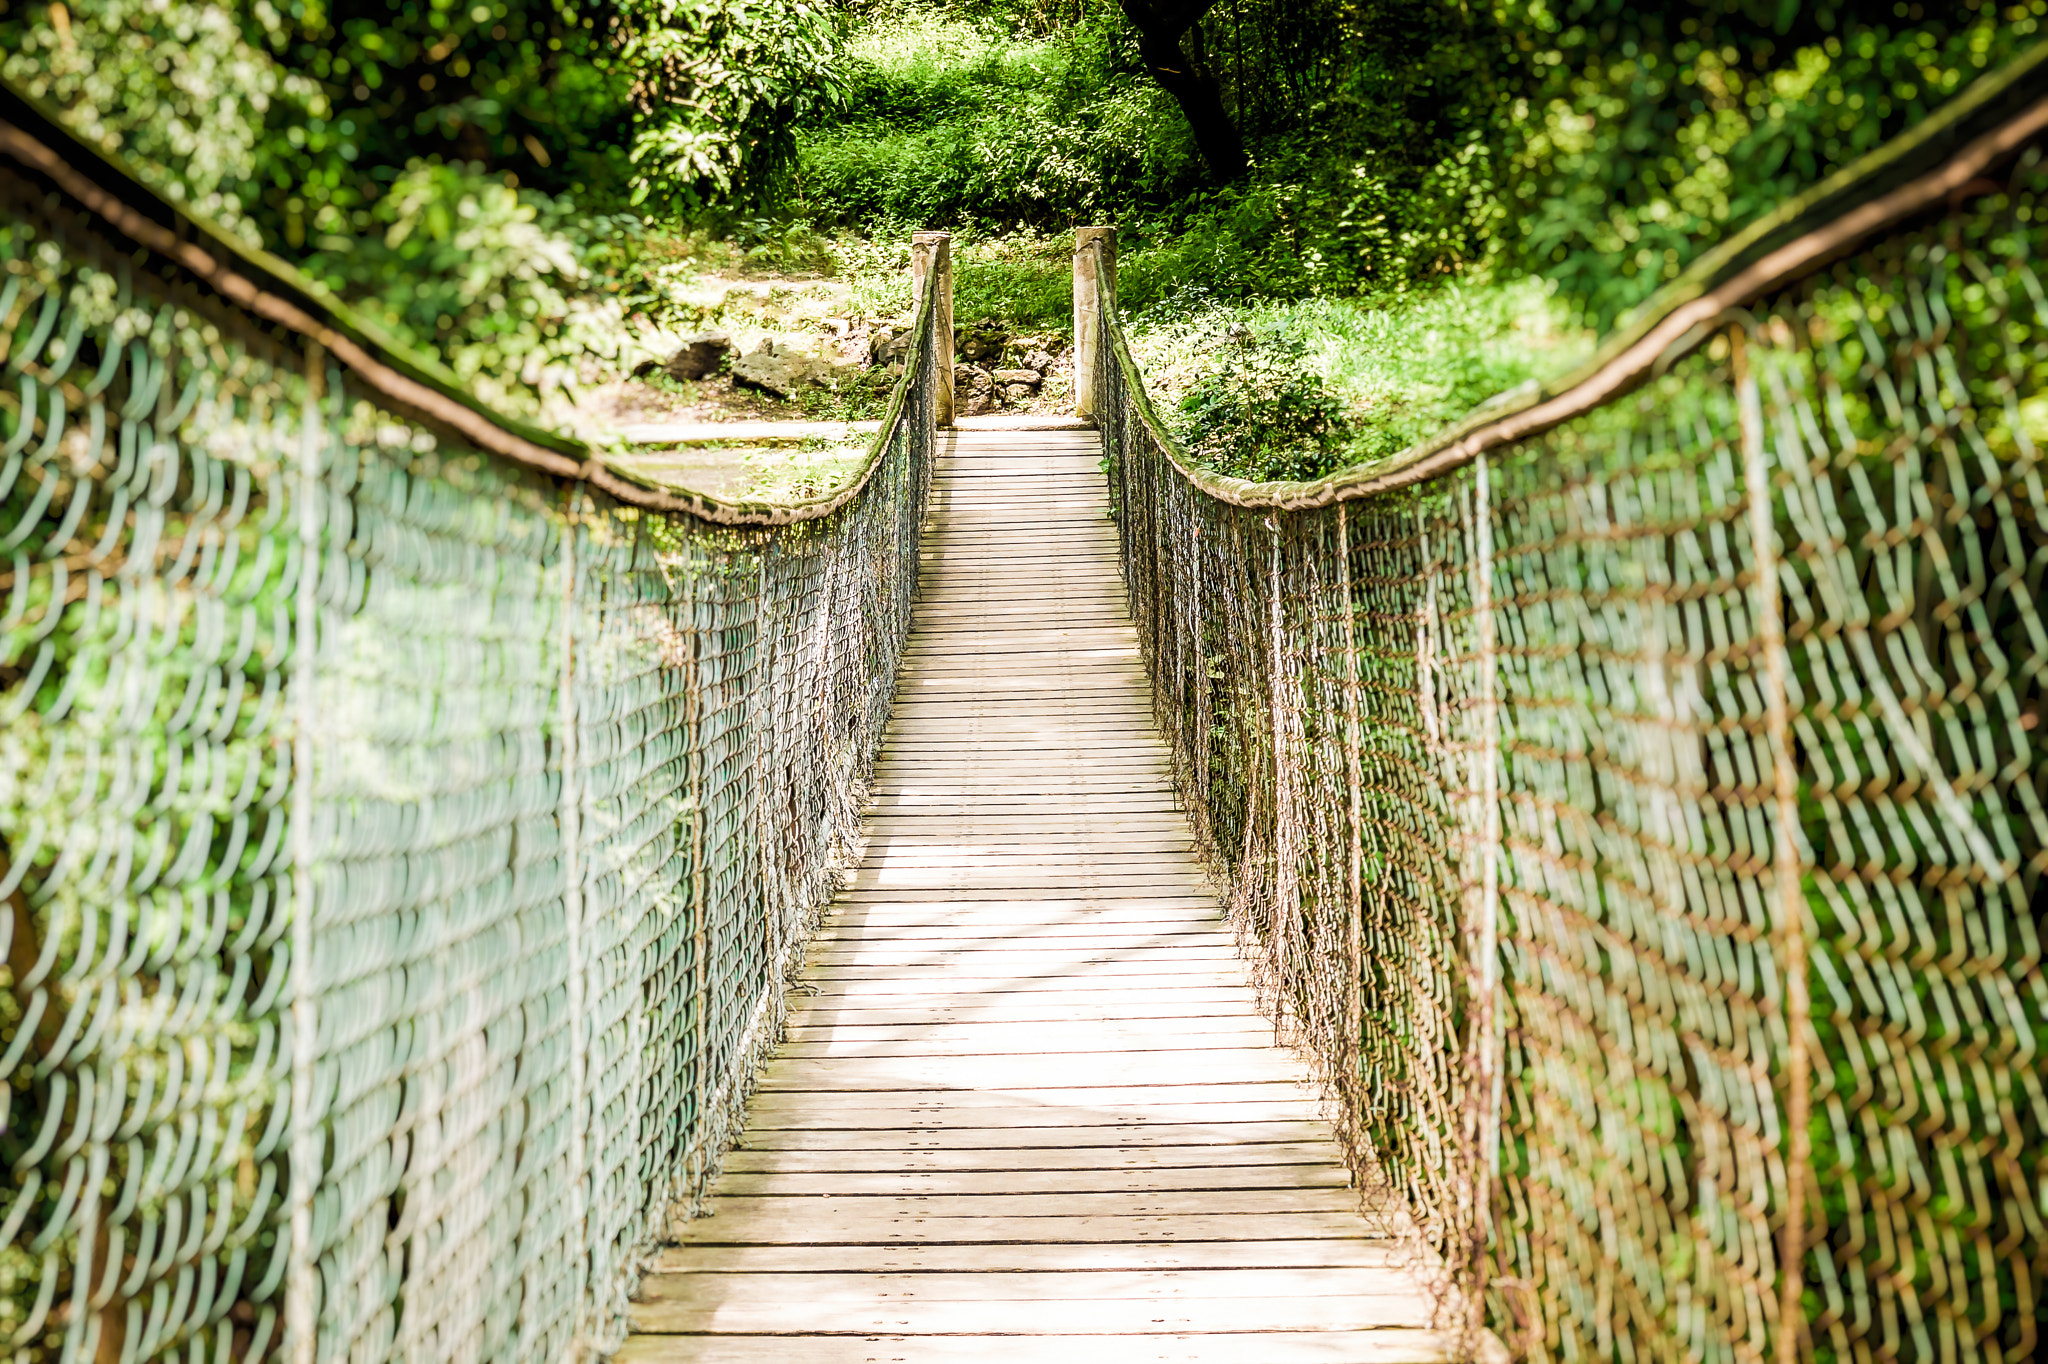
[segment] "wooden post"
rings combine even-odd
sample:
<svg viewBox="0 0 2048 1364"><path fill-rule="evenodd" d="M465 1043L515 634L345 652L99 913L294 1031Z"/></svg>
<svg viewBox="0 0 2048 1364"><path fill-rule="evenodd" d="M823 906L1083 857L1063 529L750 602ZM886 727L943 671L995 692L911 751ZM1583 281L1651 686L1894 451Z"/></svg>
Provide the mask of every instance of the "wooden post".
<svg viewBox="0 0 2048 1364"><path fill-rule="evenodd" d="M1107 299L1113 307L1115 288L1115 230L1113 226L1077 227L1074 261L1074 376L1075 416L1095 417L1095 371L1103 340L1102 302Z"/></svg>
<svg viewBox="0 0 2048 1364"><path fill-rule="evenodd" d="M953 291L949 232L919 232L912 235L913 299L921 304L928 285L937 284L933 322L935 333L937 424L942 427L953 426L955 414L953 306Z"/></svg>

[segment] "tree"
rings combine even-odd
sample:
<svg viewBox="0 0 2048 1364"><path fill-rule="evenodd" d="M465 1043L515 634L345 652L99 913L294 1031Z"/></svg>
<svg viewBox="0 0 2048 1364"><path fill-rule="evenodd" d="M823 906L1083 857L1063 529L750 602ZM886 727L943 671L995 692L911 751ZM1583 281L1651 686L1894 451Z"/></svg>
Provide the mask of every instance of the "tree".
<svg viewBox="0 0 2048 1364"><path fill-rule="evenodd" d="M1226 109L1217 72L1211 64L1199 21L1212 9L1216 0L1120 0L1121 8L1139 35L1139 54L1150 75L1175 99L1187 120L1196 143L1212 174L1221 182L1239 180L1249 168L1240 132ZM1182 38L1193 31L1192 53L1183 49Z"/></svg>

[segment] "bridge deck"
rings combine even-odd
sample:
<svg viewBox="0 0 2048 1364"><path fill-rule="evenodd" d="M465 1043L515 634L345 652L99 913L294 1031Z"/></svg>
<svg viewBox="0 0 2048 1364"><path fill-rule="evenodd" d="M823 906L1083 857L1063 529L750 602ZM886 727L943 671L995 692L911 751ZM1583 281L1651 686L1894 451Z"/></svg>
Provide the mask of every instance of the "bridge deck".
<svg viewBox="0 0 2048 1364"><path fill-rule="evenodd" d="M1170 787L1122 597L1093 431L951 435L938 469L922 600L874 798L868 856L811 953L811 985L749 1111L750 1126L715 1189L716 1216L694 1222L646 1280L626 1358L639 1364L883 1361L1240 1361L1420 1361L1444 1357L1393 1243L1373 1236L1298 1061L1272 1043L1196 863Z"/></svg>

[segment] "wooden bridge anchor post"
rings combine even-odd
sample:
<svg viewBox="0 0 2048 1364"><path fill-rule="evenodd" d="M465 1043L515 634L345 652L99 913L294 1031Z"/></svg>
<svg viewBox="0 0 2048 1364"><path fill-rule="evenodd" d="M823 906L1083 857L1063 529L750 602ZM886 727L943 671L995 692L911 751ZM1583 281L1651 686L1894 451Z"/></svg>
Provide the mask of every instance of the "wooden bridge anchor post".
<svg viewBox="0 0 2048 1364"><path fill-rule="evenodd" d="M934 319L936 355L943 380L935 385L938 427L952 427L955 420L955 389L951 378L954 364L953 289L949 232L914 232L912 239L913 302L922 302L928 285L935 284L938 289Z"/></svg>
<svg viewBox="0 0 2048 1364"><path fill-rule="evenodd" d="M1095 381L1098 355L1103 342L1102 301L1115 299L1115 230L1113 226L1077 227L1074 262L1074 375L1075 415L1080 418L1096 416Z"/></svg>

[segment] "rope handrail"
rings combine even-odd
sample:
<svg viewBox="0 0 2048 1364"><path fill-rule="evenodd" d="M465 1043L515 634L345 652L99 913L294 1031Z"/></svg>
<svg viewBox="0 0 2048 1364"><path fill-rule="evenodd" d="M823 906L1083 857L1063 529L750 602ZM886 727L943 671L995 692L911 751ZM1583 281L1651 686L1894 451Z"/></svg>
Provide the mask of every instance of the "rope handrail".
<svg viewBox="0 0 2048 1364"><path fill-rule="evenodd" d="M2048 1021L2039 900L2048 863L2048 785L2037 751L2048 643L2038 596L2048 549L2048 287L2048 111L2038 47L1913 131L1731 241L1659 295L1571 379L1475 416L1393 459L1303 484L1251 484L1198 468L1156 414L1118 322L1107 242L1076 255L1099 331L1089 402L1103 433L1127 592L1183 804L1274 1017L1318 1063L1361 1178L1388 1191L1437 1285L1447 1323L1533 1360L2012 1360L2040 1353L2048 1254L2038 1195L2048 1184Z"/></svg>
<svg viewBox="0 0 2048 1364"><path fill-rule="evenodd" d="M862 811L910 620L942 396L946 239L921 235L914 346L867 461L827 496L786 507L736 503L633 484L579 444L489 410L297 276L166 204L10 91L0 90L0 1164L0 1349L17 1361L377 1360L455 1357L551 1361L615 1351L641 1271L675 1224L696 1212L786 1010L785 985L858 845Z"/></svg>
<svg viewBox="0 0 2048 1364"><path fill-rule="evenodd" d="M103 150L68 132L42 103L0 79L0 155L15 182L10 193L56 192L91 212L109 229L178 267L246 313L321 346L389 409L453 433L477 447L552 475L582 481L629 505L687 515L729 526L776 526L829 516L857 496L877 467L901 412L911 375L900 376L880 430L862 462L832 487L811 498L784 502L733 500L671 487L615 465L586 443L485 406L436 360L411 351L287 262L243 243L208 220L186 213ZM912 329L928 325L920 312Z"/></svg>

